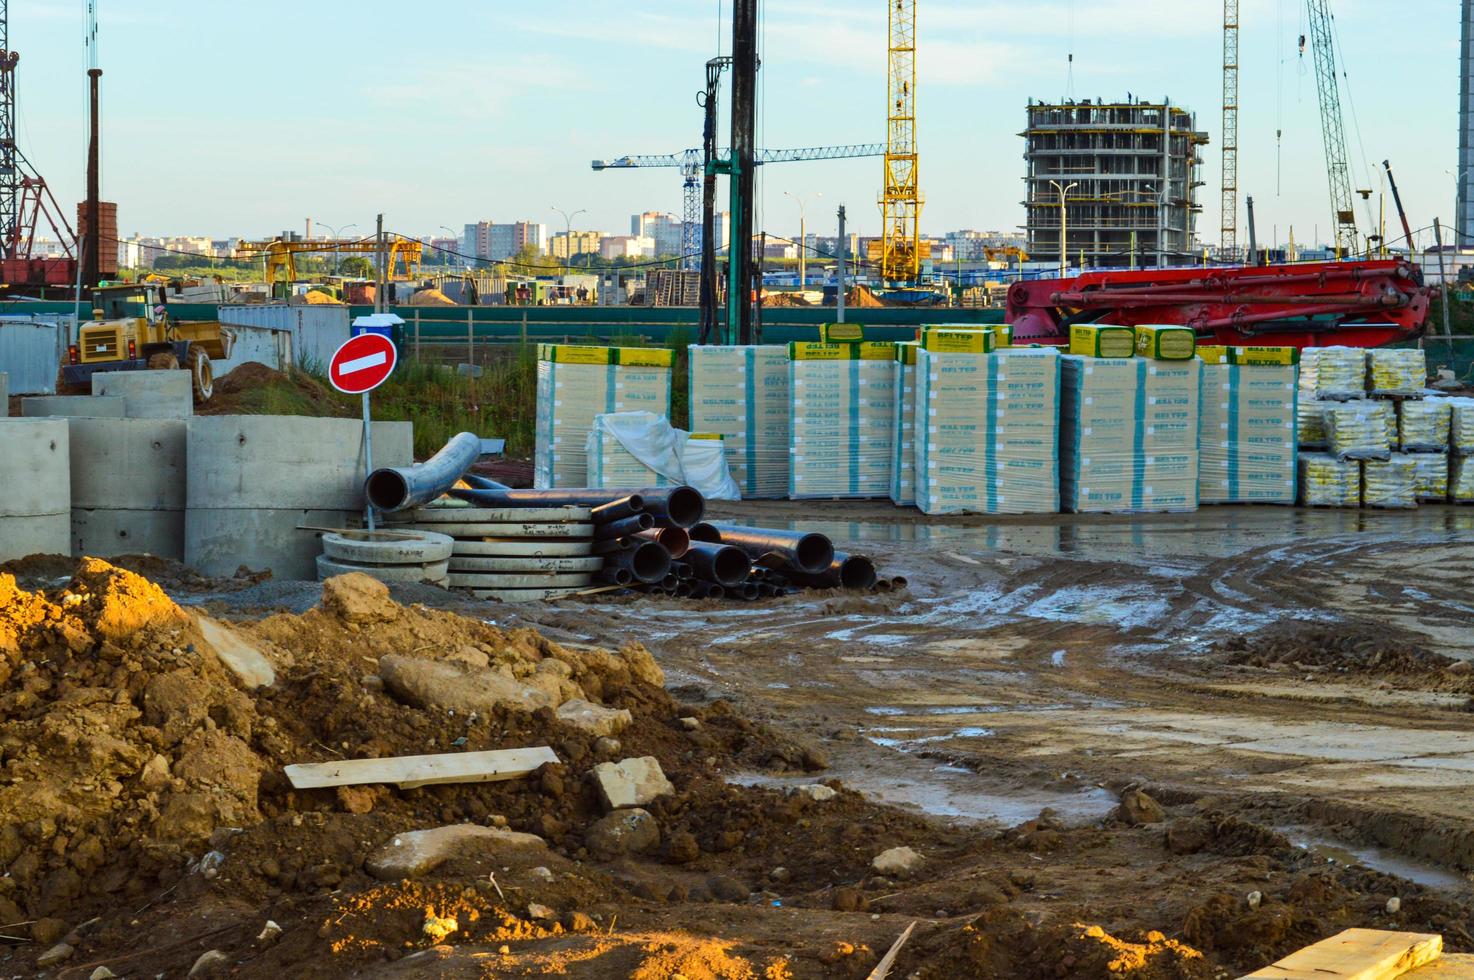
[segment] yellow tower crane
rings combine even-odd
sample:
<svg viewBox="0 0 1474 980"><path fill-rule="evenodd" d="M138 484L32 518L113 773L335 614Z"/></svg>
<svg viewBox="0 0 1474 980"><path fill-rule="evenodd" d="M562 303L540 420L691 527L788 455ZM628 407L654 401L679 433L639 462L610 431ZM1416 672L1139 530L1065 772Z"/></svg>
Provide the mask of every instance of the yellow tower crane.
<svg viewBox="0 0 1474 980"><path fill-rule="evenodd" d="M929 243L922 244L919 232L919 217L923 202L919 190L915 106L916 71L915 66L916 0L889 0L888 58L888 123L887 150L884 160L884 184L880 205L882 213L882 236L870 248L870 258L879 260L881 280L886 283L914 283L919 277L921 260L929 256Z"/></svg>

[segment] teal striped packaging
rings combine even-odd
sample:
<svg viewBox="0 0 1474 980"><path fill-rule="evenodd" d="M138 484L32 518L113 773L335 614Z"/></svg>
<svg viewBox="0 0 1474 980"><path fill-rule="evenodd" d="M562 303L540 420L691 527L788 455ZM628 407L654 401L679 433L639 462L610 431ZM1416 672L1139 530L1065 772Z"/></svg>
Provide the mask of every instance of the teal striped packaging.
<svg viewBox="0 0 1474 980"><path fill-rule="evenodd" d="M783 345L739 346L690 345L689 354L690 432L722 435L730 471L745 499L781 499L787 495L789 472L789 378L787 348Z"/></svg>

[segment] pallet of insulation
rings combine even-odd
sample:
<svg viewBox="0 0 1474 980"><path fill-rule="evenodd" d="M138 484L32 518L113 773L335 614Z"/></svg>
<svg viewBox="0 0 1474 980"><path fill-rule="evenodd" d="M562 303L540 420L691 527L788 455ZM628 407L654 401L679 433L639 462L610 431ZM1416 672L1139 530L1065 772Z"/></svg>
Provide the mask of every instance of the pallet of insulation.
<svg viewBox="0 0 1474 980"><path fill-rule="evenodd" d="M789 386L788 351L784 345L730 346L690 345L689 378L690 430L722 435L730 469L744 499L782 499L788 492L789 424Z"/></svg>
<svg viewBox="0 0 1474 980"><path fill-rule="evenodd" d="M896 343L897 383L893 433L893 461L890 499L899 506L913 506L916 502L916 451L915 438L917 341Z"/></svg>
<svg viewBox="0 0 1474 980"><path fill-rule="evenodd" d="M1297 367L1293 364L1266 363L1256 360L1234 363L1231 348L1199 347L1204 360L1200 423L1200 503L1268 503L1294 505L1297 493Z"/></svg>
<svg viewBox="0 0 1474 980"><path fill-rule="evenodd" d="M1417 507L1417 466L1414 455L1392 452L1386 459L1366 459L1362 463L1363 506L1376 508L1408 509Z"/></svg>
<svg viewBox="0 0 1474 980"><path fill-rule="evenodd" d="M544 344L538 347L534 484L537 489L583 487L587 477L586 443L596 415L629 411L645 411L668 416L673 355L671 350Z"/></svg>
<svg viewBox="0 0 1474 980"><path fill-rule="evenodd" d="M1143 403L1145 407L1139 476L1134 509L1138 512L1191 512L1198 508L1200 458L1199 441L1202 370L1202 360L1195 358L1185 361L1151 361L1145 363Z"/></svg>
<svg viewBox="0 0 1474 980"><path fill-rule="evenodd" d="M801 342L789 343L790 419L789 494L790 498L888 498L891 487L892 446L896 389L896 370L894 342Z"/></svg>
<svg viewBox="0 0 1474 980"><path fill-rule="evenodd" d="M1007 348L991 353L950 353L921 349L917 355L916 430L917 506L925 513L1054 513L1059 511L1059 354L1051 348Z"/></svg>

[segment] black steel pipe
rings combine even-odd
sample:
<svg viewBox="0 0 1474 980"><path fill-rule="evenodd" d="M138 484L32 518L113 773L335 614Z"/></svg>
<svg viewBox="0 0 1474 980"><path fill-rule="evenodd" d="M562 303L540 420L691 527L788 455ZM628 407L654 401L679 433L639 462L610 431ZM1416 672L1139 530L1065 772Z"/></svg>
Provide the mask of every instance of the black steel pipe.
<svg viewBox="0 0 1474 980"><path fill-rule="evenodd" d="M480 439L472 433L463 432L454 436L436 453L426 461L406 467L387 467L374 470L365 481L365 493L369 503L380 512L391 513L421 505L445 494L475 462L481 451Z"/></svg>
<svg viewBox="0 0 1474 980"><path fill-rule="evenodd" d="M592 521L598 525L631 517L643 512L645 508L644 499L638 494L632 494L621 499L593 508L591 512Z"/></svg>
<svg viewBox="0 0 1474 980"><path fill-rule="evenodd" d="M696 576L729 588L738 588L744 583L751 569L751 561L741 549L729 545L693 542L685 556L685 561L690 564Z"/></svg>
<svg viewBox="0 0 1474 980"><path fill-rule="evenodd" d="M680 562L673 562L673 569L680 579L687 580L695 578L695 572L691 565L686 562L682 561Z"/></svg>
<svg viewBox="0 0 1474 980"><path fill-rule="evenodd" d="M633 574L628 568L617 565L606 564L595 576L599 581L615 585L630 585L633 581Z"/></svg>
<svg viewBox="0 0 1474 980"><path fill-rule="evenodd" d="M705 500L700 492L688 486L641 490L640 494L644 498L645 510L655 517L659 526L671 526L681 528L689 528L702 521L705 510Z"/></svg>
<svg viewBox="0 0 1474 980"><path fill-rule="evenodd" d="M473 473L468 472L461 475L461 480L473 489L490 490L509 490L513 488Z"/></svg>
<svg viewBox="0 0 1474 980"><path fill-rule="evenodd" d="M776 552L797 569L812 574L822 573L831 566L835 554L832 542L823 534L764 529L716 522L713 526L720 535L722 543L740 548L755 559Z"/></svg>
<svg viewBox="0 0 1474 980"><path fill-rule="evenodd" d="M595 526L594 531L594 537L596 541L607 540L633 536L639 532L653 527L654 519L649 513L640 513L630 517Z"/></svg>
<svg viewBox="0 0 1474 980"><path fill-rule="evenodd" d="M841 588L855 590L868 590L876 584L877 576L873 561L862 555L852 555L836 552L829 567L818 574L798 574L793 576L794 580L816 588Z"/></svg>
<svg viewBox="0 0 1474 980"><path fill-rule="evenodd" d="M690 581L680 581L673 592L677 597L686 598L692 597L694 590L694 583Z"/></svg>
<svg viewBox="0 0 1474 980"><path fill-rule="evenodd" d="M703 521L693 525L687 529L689 540L715 544L722 543L720 534L712 524Z"/></svg>
<svg viewBox="0 0 1474 980"><path fill-rule="evenodd" d="M621 551L633 550L643 540L633 536L628 536L604 540L594 541L591 550L594 555L606 555Z"/></svg>
<svg viewBox="0 0 1474 980"><path fill-rule="evenodd" d="M676 589L680 582L679 577L672 572L667 574L661 581L660 584L663 588L670 590Z"/></svg>
<svg viewBox="0 0 1474 980"><path fill-rule="evenodd" d="M675 527L660 527L639 532L640 537L658 542L671 554L672 559L679 559L683 557L688 549L691 539L686 529Z"/></svg>
<svg viewBox="0 0 1474 980"><path fill-rule="evenodd" d="M903 576L893 576L890 581L893 590L899 590L908 588L909 583L908 579Z"/></svg>
<svg viewBox="0 0 1474 980"><path fill-rule="evenodd" d="M668 554L662 547L652 542L644 542L632 549L613 553L605 557L605 569L615 568L627 570L635 581L643 583L660 583L670 571L670 559Z"/></svg>
<svg viewBox="0 0 1474 980"><path fill-rule="evenodd" d="M741 598L748 601L757 599L760 595L759 586L754 583L744 583L741 588Z"/></svg>
<svg viewBox="0 0 1474 980"><path fill-rule="evenodd" d="M726 597L726 589L720 584L713 582L703 583L706 587L705 597L712 599L722 599Z"/></svg>

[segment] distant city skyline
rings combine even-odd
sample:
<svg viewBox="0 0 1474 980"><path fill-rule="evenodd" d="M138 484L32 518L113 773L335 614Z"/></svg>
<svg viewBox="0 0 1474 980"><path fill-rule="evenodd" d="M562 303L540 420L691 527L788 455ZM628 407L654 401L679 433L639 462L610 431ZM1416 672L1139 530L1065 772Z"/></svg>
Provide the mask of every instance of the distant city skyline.
<svg viewBox="0 0 1474 980"><path fill-rule="evenodd" d="M652 0L635 10L573 0L547 0L535 16L509 21L500 5L449 0L411 31L402 5L366 0L346 19L338 7L263 0L247 12L176 0L101 5L104 196L119 204L119 226L157 235L189 229L262 237L313 219L365 233L381 210L390 229L409 234L489 217L563 225L554 209L586 210L589 227L622 234L629 215L648 209L680 214L681 181L678 170L591 171L588 161L629 153L671 153L700 143L700 111L693 99L705 60L730 43L711 6ZM1217 242L1221 26L1219 5L1165 0L934 1L920 6L918 96L924 231L934 236L959 227L1013 230L1023 223L1023 114L1027 98L1165 97L1192 111L1212 142L1203 150L1198 235ZM1356 185L1381 189L1380 160L1392 160L1415 229L1453 218L1457 115L1458 1L1424 0L1389 40L1385 5L1371 0L1337 0L1337 26L1347 83L1347 132ZM884 138L885 9L834 0L797 0L765 7L758 143L773 148L878 141ZM1326 239L1330 222L1313 73L1298 49L1299 3L1243 0L1240 197L1255 196L1261 242ZM17 79L20 144L68 210L81 197L85 131L82 5L72 0L36 0L11 7L11 43L21 55ZM833 233L835 207L844 203L852 230L878 232L879 159L771 165L760 172L757 228L793 232L803 200L809 230ZM1385 84L1392 77L1417 77L1417 87ZM1357 218L1375 220L1376 194Z"/></svg>

